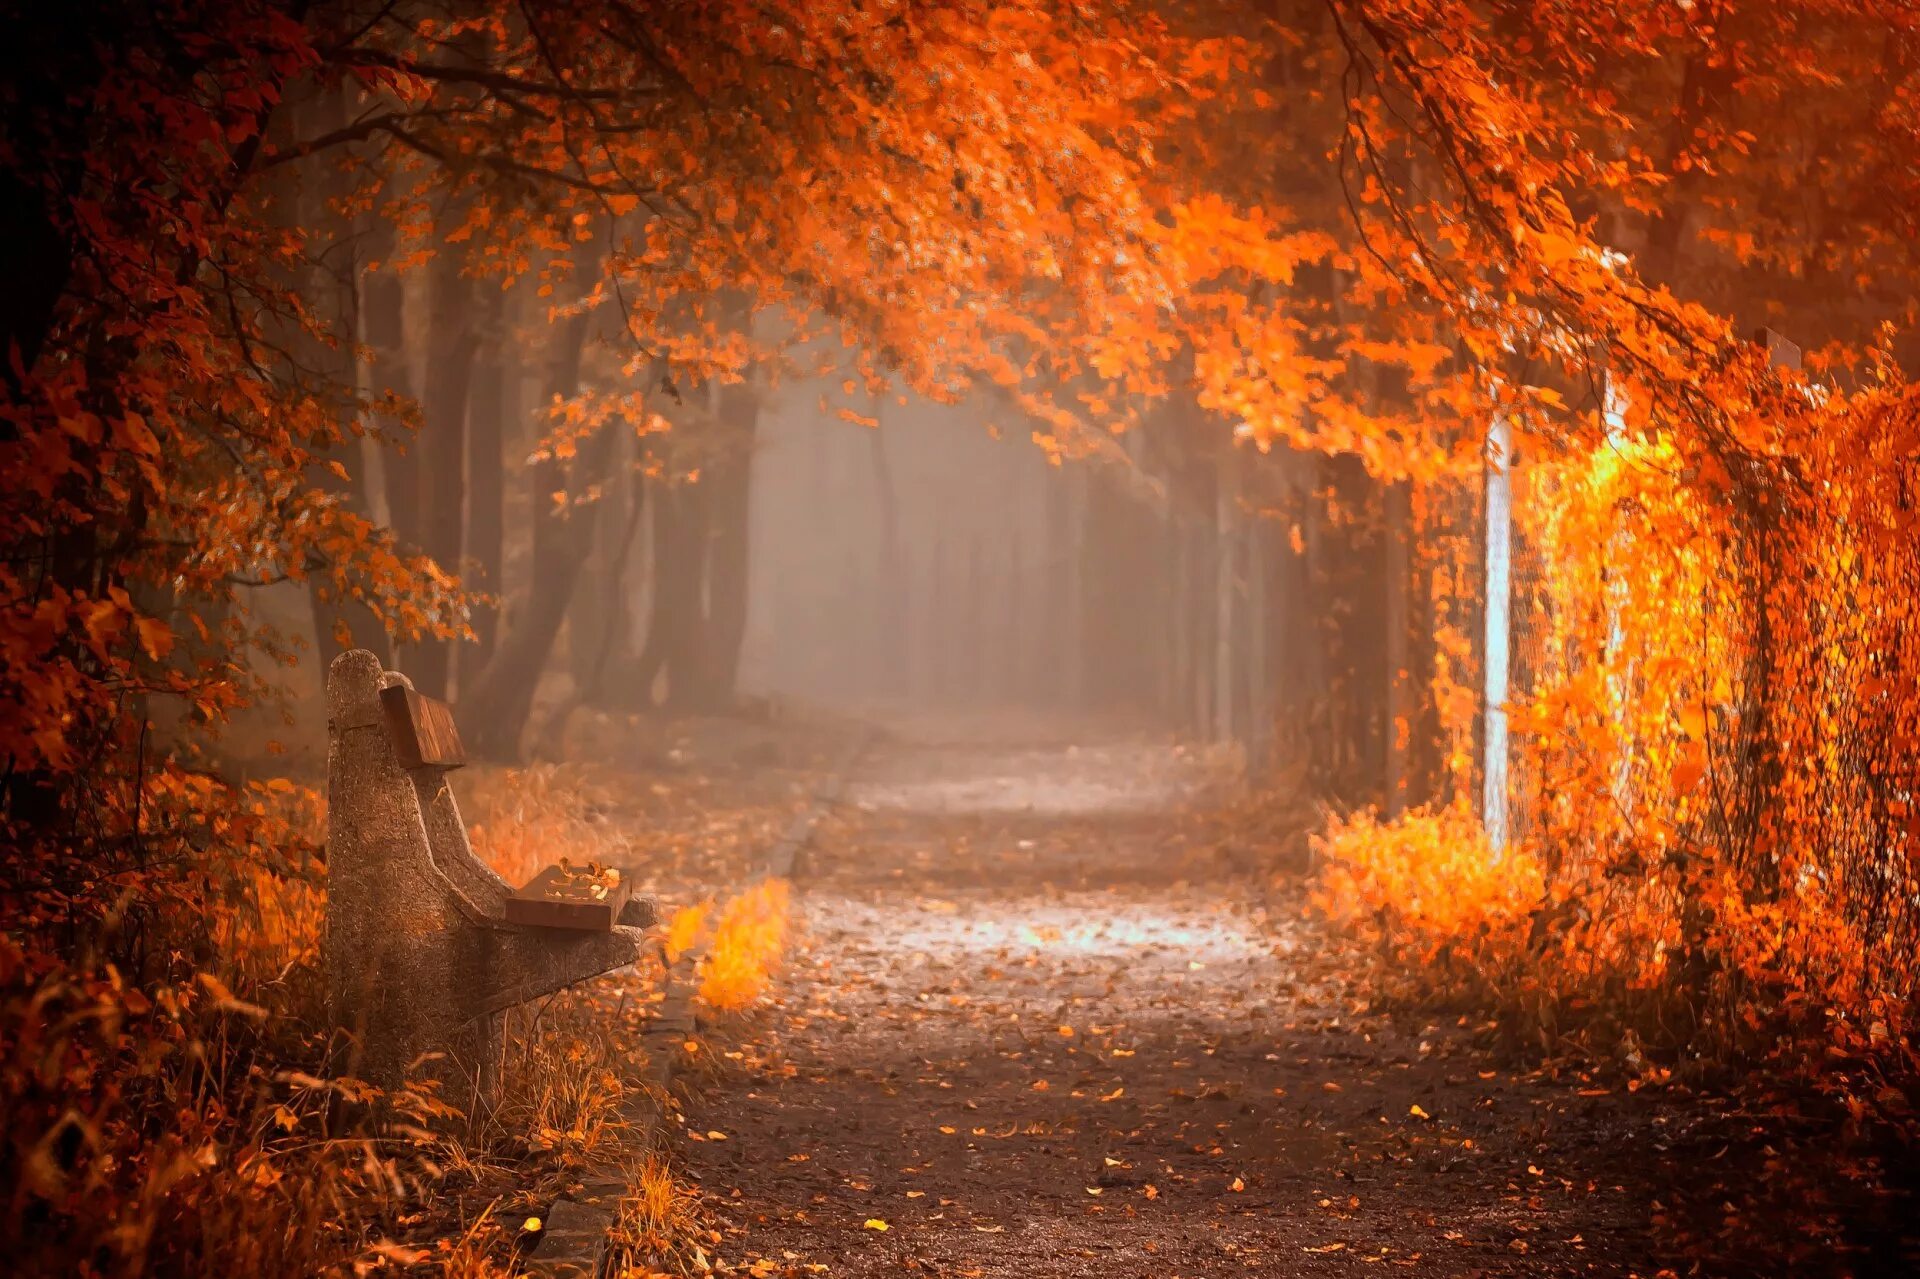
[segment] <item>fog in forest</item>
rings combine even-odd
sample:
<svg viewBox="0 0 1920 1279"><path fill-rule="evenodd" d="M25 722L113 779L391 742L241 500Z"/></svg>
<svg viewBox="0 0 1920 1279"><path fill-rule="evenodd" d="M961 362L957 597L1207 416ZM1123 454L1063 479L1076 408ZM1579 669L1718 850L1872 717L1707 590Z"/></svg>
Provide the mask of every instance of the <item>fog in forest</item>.
<svg viewBox="0 0 1920 1279"><path fill-rule="evenodd" d="M752 480L748 624L740 674L744 690L850 709L893 711L1075 707L1073 587L1076 567L1079 467L1057 468L1019 431L990 433L991 410L977 404L939 405L897 390L874 399L870 412L879 426L856 426L818 408L832 390L802 383L783 393L763 412Z"/></svg>
<svg viewBox="0 0 1920 1279"><path fill-rule="evenodd" d="M433 410L360 442L356 478L371 514L405 536L440 526L471 591L468 641L395 644L396 666L457 704L500 670L506 636L534 634L516 654L530 695L519 734L485 739L505 760L559 753L571 717L829 714L878 722L1070 737L1096 723L1268 751L1276 734L1264 700L1285 691L1279 650L1316 626L1303 600L1283 608L1278 593L1307 570L1305 500L1321 468L1305 458L1269 458L1258 468L1205 433L1205 418L1160 412L1133 434L1063 454L1001 393L932 400L893 376L856 376L853 354L816 341L767 360L787 371L707 384L655 364L634 378L618 332L587 339L579 350L581 391L611 397L648 384L643 425L603 431L587 477L556 497L543 448L557 428L540 403L567 331L540 323L536 304L510 299L450 389L432 335L436 286L432 273L412 273L368 294L391 324L383 375L464 399L463 420ZM313 735L283 732L288 707L297 726L320 714L311 658L274 676L279 693L235 740L290 739L297 759ZM250 608L322 656L334 647L292 584L248 593ZM571 593L554 591L554 543L573 550ZM755 328L772 353L786 321L762 316ZM1292 680L1324 663L1317 642Z"/></svg>
<svg viewBox="0 0 1920 1279"><path fill-rule="evenodd" d="M1268 0L708 0L72 0L9 6L0 43L0 1257L19 1275L1086 1279L1090 1275L1920 1276L1920 6L1913 0Z"/></svg>

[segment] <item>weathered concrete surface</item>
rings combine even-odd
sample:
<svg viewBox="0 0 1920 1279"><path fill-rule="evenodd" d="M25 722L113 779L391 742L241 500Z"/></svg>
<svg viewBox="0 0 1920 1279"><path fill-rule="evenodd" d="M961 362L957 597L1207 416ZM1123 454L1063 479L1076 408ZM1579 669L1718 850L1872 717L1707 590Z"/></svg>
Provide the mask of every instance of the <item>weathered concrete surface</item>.
<svg viewBox="0 0 1920 1279"><path fill-rule="evenodd" d="M544 1279L593 1279L598 1275L607 1247L607 1235L614 1222L614 1213L603 1207L563 1199L555 1202L545 1220L541 1238L527 1261L526 1274Z"/></svg>
<svg viewBox="0 0 1920 1279"><path fill-rule="evenodd" d="M406 682L363 649L337 657L329 673L328 839L328 909L323 960L333 1021L355 1040L347 1071L389 1089L411 1076L440 1078L455 1099L481 1100L490 1092L499 1048L498 1016L504 1009L638 960L648 939L639 928L621 926L603 934L515 927L502 919L510 887L474 855L443 769L431 766L405 771L396 758L379 701L381 687ZM625 918L646 918L646 906Z"/></svg>

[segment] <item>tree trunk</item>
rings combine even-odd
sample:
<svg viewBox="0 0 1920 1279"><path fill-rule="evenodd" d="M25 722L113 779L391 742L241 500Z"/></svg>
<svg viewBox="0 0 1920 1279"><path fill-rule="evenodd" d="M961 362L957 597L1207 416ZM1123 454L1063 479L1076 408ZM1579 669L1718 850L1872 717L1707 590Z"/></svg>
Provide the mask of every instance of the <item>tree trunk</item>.
<svg viewBox="0 0 1920 1279"><path fill-rule="evenodd" d="M473 283L462 275L462 257L457 251L443 246L430 267L430 336L423 409L423 437L420 443L421 549L449 575L462 572L467 418L476 343ZM428 637L410 657L408 673L420 692L437 697L447 697L450 681L452 641Z"/></svg>
<svg viewBox="0 0 1920 1279"><path fill-rule="evenodd" d="M71 280L74 249L62 213L50 207L49 191L79 191L92 113L74 106L92 102L104 69L120 57L114 32L105 32L84 6L43 6L11 15L8 48L0 61L8 92L0 106L0 135L9 139L9 165L0 168L0 278L8 283L0 292L0 386L15 397L22 388L14 372L16 351L20 368L31 372L55 323L57 308ZM16 427L0 423L0 438L11 438ZM35 175L56 179L48 184L36 183Z"/></svg>
<svg viewBox="0 0 1920 1279"><path fill-rule="evenodd" d="M564 510L555 510L551 495L562 488L575 500L603 478L613 451L614 431L604 427L581 443L570 469L557 457L544 460L533 467L532 556L530 583L523 605L513 611L492 662L461 698L462 722L470 731L469 744L476 757L507 761L517 760L540 676L553 647L582 568L591 549L592 520L571 501ZM588 316L572 316L556 327L547 381L547 399L578 395L582 353L588 330Z"/></svg>
<svg viewBox="0 0 1920 1279"><path fill-rule="evenodd" d="M1024 664L1028 648L1026 630L1028 616L1024 591L1025 569L1022 538L1016 533L1004 537L1004 570L998 595L998 614L992 687L993 697L1004 703L1017 703L1025 694Z"/></svg>
<svg viewBox="0 0 1920 1279"><path fill-rule="evenodd" d="M0 291L0 374L11 394L21 389L14 373L14 355L17 351L20 368L31 370L51 329L56 306L65 289L71 272L72 249L64 234L54 225L40 193L8 172L0 171L0 243L9 247L4 259L9 287Z"/></svg>
<svg viewBox="0 0 1920 1279"><path fill-rule="evenodd" d="M1219 460L1215 482L1215 521L1209 550L1213 568L1214 654L1212 740L1223 743L1233 741L1237 726L1236 719L1235 636L1236 601L1235 524L1236 509L1234 460L1230 455Z"/></svg>
<svg viewBox="0 0 1920 1279"><path fill-rule="evenodd" d="M654 623L659 629L661 665L667 682L664 704L668 710L682 713L707 708L707 686L704 594L710 538L709 494L705 483L679 483L664 488L657 511L667 507L668 520L657 545Z"/></svg>
<svg viewBox="0 0 1920 1279"><path fill-rule="evenodd" d="M730 709L736 696L740 658L748 620L751 476L759 409L758 398L750 384L723 386L719 392L720 425L727 432L726 457L714 471L708 502L709 536L705 662L700 692L708 710Z"/></svg>
<svg viewBox="0 0 1920 1279"><path fill-rule="evenodd" d="M415 397L414 377L407 351L405 289L402 277L389 267L364 272L360 279L362 339L371 350L367 368L369 393L375 398L391 395L407 402ZM403 421L389 418L381 423L385 449L381 455L388 524L403 547L414 552L420 545L419 439ZM384 211L376 211L368 220L367 255L370 259L386 259L394 249L395 231Z"/></svg>
<svg viewBox="0 0 1920 1279"><path fill-rule="evenodd" d="M668 474L654 501L652 594L646 642L633 669L641 703L653 706L653 685L664 674L667 689L659 705L676 713L723 711L732 705L747 620L751 451L758 415L757 397L751 387L709 385L697 392L706 399L707 413L698 429L720 433L697 480Z"/></svg>
<svg viewBox="0 0 1920 1279"><path fill-rule="evenodd" d="M561 742L570 715L582 705L609 703L607 677L612 656L625 631L627 619L624 589L632 546L645 510L645 490L636 473L630 502L626 503L618 532L607 534L604 518L591 540L598 545L613 537L610 566L597 552L607 548L597 545L588 551L588 562L582 570L588 577L601 573L604 591L618 599L618 606L605 609L587 623L577 606L591 591L583 593L576 588L567 624L572 640L575 688L553 711L544 730L536 730L535 742ZM613 469L626 463L621 449L610 449Z"/></svg>
<svg viewBox="0 0 1920 1279"><path fill-rule="evenodd" d="M469 437L467 542L472 568L472 587L495 597L495 602L477 605L472 617L475 642L461 649L459 663L461 680L477 679L494 656L499 628L499 596L504 588L505 539L505 493L504 424L518 416L518 371L505 330L507 321L505 298L499 289L483 283L477 290L482 320L481 340L476 353L467 421Z"/></svg>
<svg viewBox="0 0 1920 1279"><path fill-rule="evenodd" d="M1066 540L1060 562L1064 576L1060 589L1063 605L1065 669L1059 675L1066 705L1078 712L1087 708L1087 670L1086 653L1089 631L1084 572L1087 531L1087 472L1085 463L1076 463L1067 470Z"/></svg>
<svg viewBox="0 0 1920 1279"><path fill-rule="evenodd" d="M951 562L950 549L954 534L950 523L943 519L937 524L931 551L930 594L929 611L933 652L931 690L940 705L951 705L956 695L958 660L956 638L961 622L955 603L959 595Z"/></svg>
<svg viewBox="0 0 1920 1279"><path fill-rule="evenodd" d="M1323 505L1314 512L1321 528L1313 543L1316 615L1321 629L1324 721L1315 727L1320 736L1317 749L1330 795L1353 806L1383 801L1384 731L1389 712L1383 584L1386 579L1386 547L1382 535L1383 489L1355 454L1342 454L1320 460L1322 483L1340 514L1337 522Z"/></svg>
<svg viewBox="0 0 1920 1279"><path fill-rule="evenodd" d="M1190 644L1188 653L1190 690L1189 723L1196 738L1207 741L1212 725L1212 677L1214 673L1213 624L1215 619L1214 566L1210 555L1212 538L1210 512L1198 508L1183 526L1187 560L1187 602L1183 609L1191 620Z"/></svg>
<svg viewBox="0 0 1920 1279"><path fill-rule="evenodd" d="M347 598L340 598L338 584L315 574L308 578L309 594L314 620L319 676L324 686L325 672L333 657L352 647L375 651L385 666L393 661L389 631L368 603L349 585ZM371 519L359 438L348 433L312 461L309 471L310 481L320 490L332 494L347 511ZM349 346L330 351L315 344L315 369L322 376L343 386L350 384L353 373ZM338 289L339 297L327 299L341 308L341 313L351 317L354 289L350 283ZM338 462L346 473L343 479L327 463ZM353 410L343 401L338 409L343 415Z"/></svg>
<svg viewBox="0 0 1920 1279"><path fill-rule="evenodd" d="M871 432L869 453L879 516L881 541L878 550L877 613L883 659L874 677L883 696L898 697L906 691L909 614L906 595L908 587L900 534L898 500L885 446L885 395L875 398L874 415L878 424Z"/></svg>
<svg viewBox="0 0 1920 1279"><path fill-rule="evenodd" d="M606 571L605 588L613 603L602 616L599 632L592 637L590 660L577 677L577 700L583 702L604 702L608 700L607 673L614 666L616 657L625 657L625 647L630 639L629 601L626 587L634 544L646 512L646 485L635 471L620 528L613 534L612 557Z"/></svg>
<svg viewBox="0 0 1920 1279"><path fill-rule="evenodd" d="M1272 627L1267 546L1271 531L1257 504L1246 524L1247 621L1243 632L1247 649L1246 734L1248 773L1259 778L1269 766L1274 712L1269 672L1268 645Z"/></svg>
<svg viewBox="0 0 1920 1279"><path fill-rule="evenodd" d="M1158 686L1158 710L1163 719L1174 725L1181 724L1186 684L1187 620L1183 613L1186 579L1179 513L1172 491L1172 478L1169 474L1169 499L1160 515L1159 580L1162 588L1154 615L1160 620L1160 668Z"/></svg>
<svg viewBox="0 0 1920 1279"><path fill-rule="evenodd" d="M316 453L309 467L309 480L348 511L364 518L370 515L359 438L348 427L356 412L357 372L352 339L358 331L358 269L351 242L336 231L323 238L317 232L310 244L310 265L303 280L306 295L341 340L331 345L310 334L297 333L292 344L312 379L311 395L328 408L339 432L327 447ZM370 649L386 664L392 657L386 628L353 585L344 588L321 573L308 578L309 597L314 619L318 676L322 683L332 658L352 646ZM341 184L332 170L307 175L293 206L305 227L337 228L340 224L329 216L328 206ZM322 91L318 98L298 105L291 115L307 117L310 130L318 134L340 127L348 117L343 92L337 88Z"/></svg>
<svg viewBox="0 0 1920 1279"><path fill-rule="evenodd" d="M583 572L594 588L576 592L569 609L567 628L567 659L576 689L586 700L598 700L603 690L605 671L629 664L630 630L625 578L631 536L644 512L642 477L628 446L631 437L624 433L616 444L611 473L617 478L606 486L594 517L593 549Z"/></svg>
<svg viewBox="0 0 1920 1279"><path fill-rule="evenodd" d="M656 706L654 687L665 664L668 641L667 599L676 544L674 494L673 485L669 477L661 481L653 500L650 548L651 569L646 638L632 672L634 699L641 707L651 710Z"/></svg>
<svg viewBox="0 0 1920 1279"><path fill-rule="evenodd" d="M1412 519L1411 488L1406 480L1388 486L1385 493L1385 614L1387 713L1383 742L1387 815L1398 816L1414 803L1415 783L1410 747L1417 715L1416 692L1412 682L1410 647L1411 630L1410 601Z"/></svg>
<svg viewBox="0 0 1920 1279"><path fill-rule="evenodd" d="M1310 546L1319 534L1313 517L1315 460L1303 451L1291 450L1279 456L1283 490L1285 523L1275 531L1276 560L1272 574L1275 621L1270 656L1275 717L1274 745L1277 763L1290 767L1302 764L1311 749L1311 729L1315 704L1325 685L1316 611L1317 604Z"/></svg>

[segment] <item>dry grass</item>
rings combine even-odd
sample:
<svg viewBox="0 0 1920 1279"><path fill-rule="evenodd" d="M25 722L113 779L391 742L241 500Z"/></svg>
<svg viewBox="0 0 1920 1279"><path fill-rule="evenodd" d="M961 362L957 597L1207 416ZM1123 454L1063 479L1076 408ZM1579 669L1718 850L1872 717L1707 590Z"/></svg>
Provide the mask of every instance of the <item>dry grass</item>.
<svg viewBox="0 0 1920 1279"><path fill-rule="evenodd" d="M429 1264L444 1279L501 1279L512 1272L511 1262L501 1260L512 1232L496 1213L498 1205L489 1203L448 1246L437 1250L411 1249L404 1258L395 1257L412 1265Z"/></svg>
<svg viewBox="0 0 1920 1279"><path fill-rule="evenodd" d="M648 1150L630 1160L623 1172L630 1191L621 1201L614 1235L616 1246L630 1258L657 1257L672 1253L685 1244L696 1223L696 1198L690 1187L676 1178L670 1158L660 1150Z"/></svg>
<svg viewBox="0 0 1920 1279"><path fill-rule="evenodd" d="M458 795L475 853L511 884L522 884L564 855L574 862L626 865L635 857L636 846L625 824L612 819L615 792L611 784L574 765L542 764L520 769L481 767L462 770Z"/></svg>
<svg viewBox="0 0 1920 1279"><path fill-rule="evenodd" d="M654 1249L689 1222L692 1202L656 1146L664 1099L646 1095L643 1033L662 994L655 974L609 976L511 1014L499 1103L485 1114L459 1115L429 1085L384 1095L356 1080L329 1077L330 1047L318 963L325 918L324 805L317 793L278 779L215 797L210 780L190 794L153 792L147 803L153 828L201 832L199 841L180 840L168 897L102 924L103 944L82 963L36 971L15 938L0 937L0 1114L0 1169L18 1193L0 1208L0 1232L19 1242L9 1260L23 1273L204 1273L213 1268L260 1276L430 1269L453 1277L508 1274L536 1236L521 1225L596 1171L651 1153L637 1168L629 1234ZM703 814L704 781L666 787L561 764L523 770L471 769L458 776L477 852L513 883L557 858L635 864L707 885L729 881L705 874L716 862L697 838L704 822L727 859L786 817L781 806ZM712 927L716 965L707 975L725 1007L738 1007L765 986L784 927L784 889L755 891L714 917L711 903L680 913L670 934L682 950ZM195 827L179 814L211 812L222 801L229 812Z"/></svg>
<svg viewBox="0 0 1920 1279"><path fill-rule="evenodd" d="M505 1167L534 1208L571 1189L588 1170L619 1167L633 1191L622 1203L615 1235L620 1274L645 1274L658 1261L696 1266L696 1197L673 1174L671 1158L661 1143L661 1117L674 1108L639 1079L645 1065L642 1036L662 993L657 981L642 986L611 980L588 985L516 1013L505 1040L512 1046L501 1064L503 1100L492 1113L472 1120L461 1147L469 1204L483 1192L497 1193ZM555 858L685 871L684 839L669 822L636 815L666 801L685 802L685 792L649 785L641 789L576 765L541 765L521 770L469 769L462 795L476 852L511 882L522 882ZM664 942L669 962L702 947L701 1001L717 1011L741 1012L764 994L781 957L787 934L788 886L777 880L756 885L717 909L710 899L674 912ZM443 1265L497 1265L525 1242L511 1213L505 1229L465 1236ZM774 825L772 815L742 821L736 816L724 827L728 840ZM685 1077L705 1077L712 1053L682 1050Z"/></svg>
<svg viewBox="0 0 1920 1279"><path fill-rule="evenodd" d="M0 935L0 1112L9 1116L0 1139L0 1176L16 1190L0 1211L0 1232L10 1239L9 1262L19 1273L203 1273L210 1267L257 1275L305 1274L355 1263L391 1264L403 1219L439 1182L437 1127L455 1116L425 1088L382 1096L356 1081L324 1078L328 1049L317 962L324 917L324 874L316 839L325 821L318 795L281 781L224 791L209 779L175 776L146 793L156 860L144 904L96 922L94 947L67 964L28 968L18 939ZM342 1121L347 1112L381 1117L358 1125Z"/></svg>
<svg viewBox="0 0 1920 1279"><path fill-rule="evenodd" d="M635 868L646 887L671 900L698 901L718 886L743 882L755 857L778 838L806 789L718 780L693 771L641 776L605 764L567 762L510 769L484 765L460 770L451 776L476 852L510 882L520 884L561 855L594 855Z"/></svg>

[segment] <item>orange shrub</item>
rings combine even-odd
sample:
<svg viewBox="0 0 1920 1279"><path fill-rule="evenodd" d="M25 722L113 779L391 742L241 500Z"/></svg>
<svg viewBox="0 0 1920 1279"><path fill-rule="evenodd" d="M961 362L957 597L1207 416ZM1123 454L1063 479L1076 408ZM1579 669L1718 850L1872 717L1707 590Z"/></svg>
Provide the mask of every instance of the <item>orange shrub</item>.
<svg viewBox="0 0 1920 1279"><path fill-rule="evenodd" d="M710 950L701 963L699 998L708 1006L719 1011L738 1012L750 1007L766 990L785 950L789 917L789 885L785 879L763 879L727 903L716 923Z"/></svg>
<svg viewBox="0 0 1920 1279"><path fill-rule="evenodd" d="M1383 823L1366 811L1335 821L1314 846L1324 862L1314 900L1330 916L1373 937L1407 946L1410 957L1433 962L1465 936L1475 938L1484 959L1498 966L1507 952L1521 950L1530 914L1544 896L1545 875L1529 854L1493 857L1478 819L1461 803Z"/></svg>
<svg viewBox="0 0 1920 1279"><path fill-rule="evenodd" d="M1920 563L1907 514L1920 444L1920 404L1902 391L1839 396L1795 392L1745 423L1748 453L1728 461L1726 442L1652 430L1643 421L1588 451L1526 457L1514 468L1514 683L1509 702L1511 847L1496 854L1471 811L1481 783L1474 767L1477 665L1474 545L1478 532L1432 540L1441 655L1435 686L1451 783L1449 803L1386 824L1364 815L1335 824L1323 839L1322 907L1421 967L1434 992L1469 993L1515 1013L1548 1044L1575 1031L1593 1048L1645 1063L1647 1052L1710 1067L1785 1053L1804 1063L1850 1060L1910 1068L1920 974L1920 882L1912 759L1920 743Z"/></svg>
<svg viewBox="0 0 1920 1279"><path fill-rule="evenodd" d="M705 930L714 903L710 899L697 905L678 909L670 921L664 945L669 963L675 962L692 950Z"/></svg>

